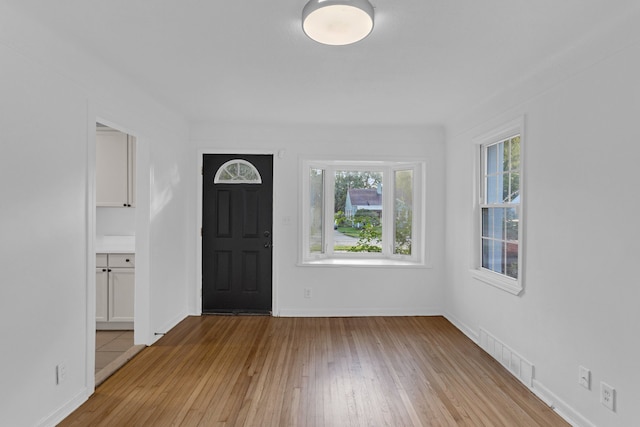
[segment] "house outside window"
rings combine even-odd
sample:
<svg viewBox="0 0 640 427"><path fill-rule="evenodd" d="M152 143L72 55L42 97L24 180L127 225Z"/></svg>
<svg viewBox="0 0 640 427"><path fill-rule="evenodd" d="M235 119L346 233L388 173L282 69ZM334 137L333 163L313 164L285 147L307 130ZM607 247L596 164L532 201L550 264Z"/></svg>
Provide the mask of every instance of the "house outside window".
<svg viewBox="0 0 640 427"><path fill-rule="evenodd" d="M321 265L326 264L400 265L423 265L425 256L424 245L424 198L423 194L424 162L404 161L325 161L303 160L302 165L302 219L303 241L301 255L301 264Z"/></svg>
<svg viewBox="0 0 640 427"><path fill-rule="evenodd" d="M523 217L522 166L523 120L515 120L485 136L474 139L479 164L477 205L476 266L473 271L474 276L480 280L514 294L519 294L522 290Z"/></svg>

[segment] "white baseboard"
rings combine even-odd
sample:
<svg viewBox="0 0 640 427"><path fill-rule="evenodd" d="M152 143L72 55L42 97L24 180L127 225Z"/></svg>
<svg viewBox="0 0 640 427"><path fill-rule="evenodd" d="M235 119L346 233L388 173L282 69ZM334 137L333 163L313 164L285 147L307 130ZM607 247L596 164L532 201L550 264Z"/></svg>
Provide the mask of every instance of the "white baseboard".
<svg viewBox="0 0 640 427"><path fill-rule="evenodd" d="M114 321L108 322L96 321L96 330L134 330L134 321Z"/></svg>
<svg viewBox="0 0 640 427"><path fill-rule="evenodd" d="M477 333L471 328L463 322L461 322L458 318L447 312L444 315L444 317L469 338L475 343L479 345L479 337Z"/></svg>
<svg viewBox="0 0 640 427"><path fill-rule="evenodd" d="M278 317L370 317L392 316L396 317L403 316L442 316L442 309L438 307L431 307L429 308L416 308L412 309L402 308L351 308L335 309L331 308L327 309L304 309L300 308L284 309L279 309Z"/></svg>
<svg viewBox="0 0 640 427"><path fill-rule="evenodd" d="M161 338L162 336L170 330L187 317L190 315L186 312L183 312L175 317L171 320L167 322L158 330L153 331L150 340L149 345L151 345Z"/></svg>
<svg viewBox="0 0 640 427"><path fill-rule="evenodd" d="M532 392L544 402L566 421L574 427L596 427L596 426L575 410L546 387L538 381L534 379L533 382Z"/></svg>
<svg viewBox="0 0 640 427"><path fill-rule="evenodd" d="M499 362L512 374L547 405L566 421L574 427L596 427L595 425L562 400L544 385L534 378L534 369L533 364L515 352L510 348L490 334L485 329L480 328L480 333L476 333L474 330L448 312L443 315L457 328L478 345L486 352Z"/></svg>
<svg viewBox="0 0 640 427"><path fill-rule="evenodd" d="M39 421L37 425L39 427L54 427L78 408L89 398L90 394L86 388L83 388L80 392L65 404L49 415Z"/></svg>
<svg viewBox="0 0 640 427"><path fill-rule="evenodd" d="M595 425L588 420L556 395L539 381L534 378L535 374L534 365L484 329L480 328L478 345L485 351L504 366L507 370L561 417L570 424L575 427L595 427Z"/></svg>

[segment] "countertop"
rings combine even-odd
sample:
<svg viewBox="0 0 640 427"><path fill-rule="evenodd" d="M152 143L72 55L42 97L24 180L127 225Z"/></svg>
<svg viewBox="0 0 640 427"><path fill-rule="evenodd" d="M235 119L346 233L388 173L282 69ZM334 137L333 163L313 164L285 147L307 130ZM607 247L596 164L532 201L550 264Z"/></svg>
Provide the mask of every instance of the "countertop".
<svg viewBox="0 0 640 427"><path fill-rule="evenodd" d="M135 253L135 236L96 236L96 243L95 245L96 253Z"/></svg>

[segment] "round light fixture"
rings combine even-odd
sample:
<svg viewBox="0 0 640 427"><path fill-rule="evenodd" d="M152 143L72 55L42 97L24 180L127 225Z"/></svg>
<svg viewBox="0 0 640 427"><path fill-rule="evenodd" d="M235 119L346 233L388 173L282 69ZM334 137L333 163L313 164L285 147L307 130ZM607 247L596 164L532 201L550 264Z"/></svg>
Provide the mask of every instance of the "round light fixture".
<svg viewBox="0 0 640 427"><path fill-rule="evenodd" d="M348 45L364 39L372 31L374 23L374 8L367 0L310 0L303 9L302 22L303 30L308 37L320 43L330 45Z"/></svg>

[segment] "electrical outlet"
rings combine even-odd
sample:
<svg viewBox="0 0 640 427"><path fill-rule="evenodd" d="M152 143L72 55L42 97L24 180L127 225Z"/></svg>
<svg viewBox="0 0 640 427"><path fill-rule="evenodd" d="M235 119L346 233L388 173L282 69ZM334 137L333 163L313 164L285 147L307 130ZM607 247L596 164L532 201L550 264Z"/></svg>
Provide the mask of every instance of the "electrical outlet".
<svg viewBox="0 0 640 427"><path fill-rule="evenodd" d="M63 383L66 378L66 364L63 362L56 366L56 384L59 385Z"/></svg>
<svg viewBox="0 0 640 427"><path fill-rule="evenodd" d="M579 370L579 385L580 385L588 390L590 389L590 370L580 365Z"/></svg>
<svg viewBox="0 0 640 427"><path fill-rule="evenodd" d="M305 288L304 291L304 298L310 298L312 297L312 293L311 288Z"/></svg>
<svg viewBox="0 0 640 427"><path fill-rule="evenodd" d="M602 404L610 410L615 412L615 389L609 385L601 381L600 394L600 400Z"/></svg>

